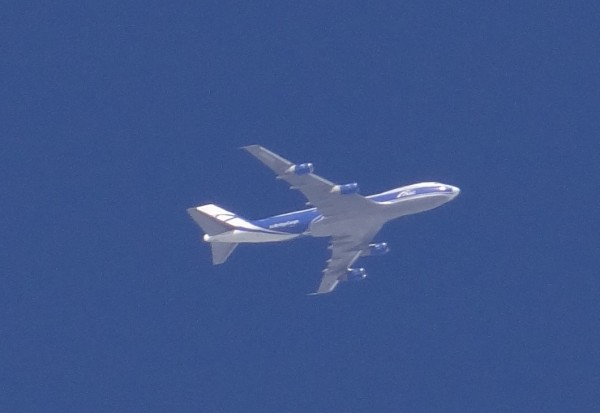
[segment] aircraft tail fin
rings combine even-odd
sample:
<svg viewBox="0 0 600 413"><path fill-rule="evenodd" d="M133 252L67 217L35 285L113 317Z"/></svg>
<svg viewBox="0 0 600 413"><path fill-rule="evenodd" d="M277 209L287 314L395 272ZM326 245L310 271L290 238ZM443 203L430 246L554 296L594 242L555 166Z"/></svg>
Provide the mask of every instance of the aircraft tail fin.
<svg viewBox="0 0 600 413"><path fill-rule="evenodd" d="M237 215L213 204L208 204L188 209L187 211L194 221L201 227L204 232L210 236L221 234L225 232L230 231L241 225L243 225L248 222L241 218ZM238 245L237 243L217 242L211 242L212 258L215 265L224 263Z"/></svg>
<svg viewBox="0 0 600 413"><path fill-rule="evenodd" d="M214 204L208 204L188 209L187 211L192 218L202 229L207 235L217 235L231 230L235 228L236 220L241 219L235 214L225 210Z"/></svg>

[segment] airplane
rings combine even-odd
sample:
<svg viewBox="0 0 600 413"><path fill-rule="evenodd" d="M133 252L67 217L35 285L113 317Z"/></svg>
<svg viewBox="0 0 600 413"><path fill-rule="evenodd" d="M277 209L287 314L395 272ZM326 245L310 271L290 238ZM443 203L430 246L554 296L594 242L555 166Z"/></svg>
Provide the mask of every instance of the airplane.
<svg viewBox="0 0 600 413"><path fill-rule="evenodd" d="M306 197L309 208L257 220L247 220L214 204L209 204L187 209L188 213L204 232L203 240L211 244L213 265L224 263L239 243L258 243L286 241L305 236L330 237L329 248L331 253L317 291L311 295L331 293L340 282L361 280L368 276L364 268L352 268L353 263L363 256L380 256L390 251L386 242L371 243L385 223L400 217L433 209L453 200L460 192L459 187L435 182L423 182L397 188L365 197L359 194L358 183L335 184L315 174L312 163L295 164L259 145L242 147L273 171L278 179L284 180Z"/></svg>

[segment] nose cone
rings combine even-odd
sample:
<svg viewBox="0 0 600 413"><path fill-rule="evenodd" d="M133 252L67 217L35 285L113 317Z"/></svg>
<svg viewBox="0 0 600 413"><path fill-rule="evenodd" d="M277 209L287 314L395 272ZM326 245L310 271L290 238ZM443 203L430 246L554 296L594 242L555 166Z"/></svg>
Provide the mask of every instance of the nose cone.
<svg viewBox="0 0 600 413"><path fill-rule="evenodd" d="M450 187L452 188L452 192L453 198L459 195L460 193L460 188L459 188L455 186Z"/></svg>

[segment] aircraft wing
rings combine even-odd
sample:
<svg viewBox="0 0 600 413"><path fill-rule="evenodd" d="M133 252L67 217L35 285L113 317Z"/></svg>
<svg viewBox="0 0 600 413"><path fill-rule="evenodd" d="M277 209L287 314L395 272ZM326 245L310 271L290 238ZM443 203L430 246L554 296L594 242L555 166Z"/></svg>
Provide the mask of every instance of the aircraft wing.
<svg viewBox="0 0 600 413"><path fill-rule="evenodd" d="M263 163L277 174L277 178L285 180L290 184L292 189L296 189L303 193L311 205L315 206L323 216L329 216L342 217L349 214L359 213L375 206L374 202L356 193L352 193L341 195L339 192L339 186L317 175L312 173L312 168L310 173L297 174L293 172L295 164L259 145L251 145L243 148Z"/></svg>
<svg viewBox="0 0 600 413"><path fill-rule="evenodd" d="M344 281L347 276L347 271L356 260L361 256L362 252L368 248L370 242L381 228L381 226L377 225L350 235L332 237L328 248L332 250L331 258L327 261L327 266L323 271L324 274L318 289L313 295L332 292L340 281Z"/></svg>

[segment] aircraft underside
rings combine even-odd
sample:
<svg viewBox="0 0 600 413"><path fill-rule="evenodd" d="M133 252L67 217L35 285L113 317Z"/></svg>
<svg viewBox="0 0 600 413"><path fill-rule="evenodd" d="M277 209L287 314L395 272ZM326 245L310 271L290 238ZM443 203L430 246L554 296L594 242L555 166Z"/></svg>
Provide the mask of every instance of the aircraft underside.
<svg viewBox="0 0 600 413"><path fill-rule="evenodd" d="M329 237L331 254L316 294L328 293L334 290L339 282L365 279L366 275L365 269L350 267L359 257L367 255L383 255L389 251L387 243L372 243L373 239L386 222L400 217L433 209L455 198L461 192L457 187L435 182L425 182L402 187L366 197L360 195L358 185L354 183L337 185L313 173L313 165L309 163L295 164L258 145L253 145L244 148L277 174L277 178L287 181L292 188L301 191L314 208L289 213L254 221L247 220L214 204L210 204L188 209L188 213L205 232L203 240L211 244L213 264L223 264L239 243L260 243L288 241L302 236Z"/></svg>

